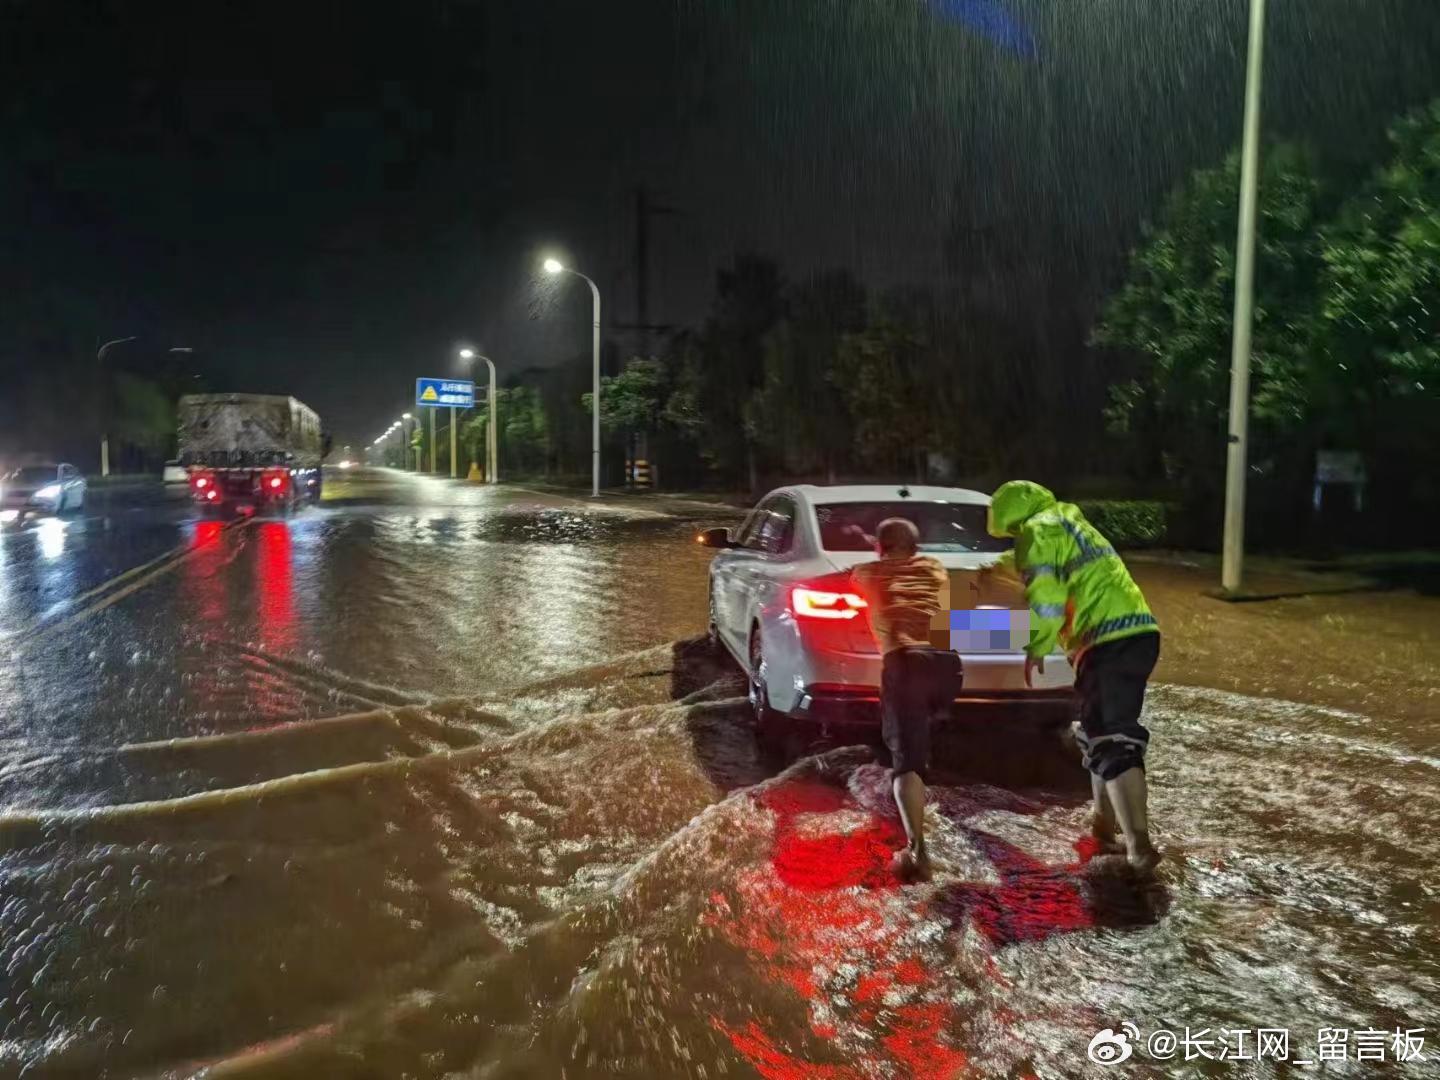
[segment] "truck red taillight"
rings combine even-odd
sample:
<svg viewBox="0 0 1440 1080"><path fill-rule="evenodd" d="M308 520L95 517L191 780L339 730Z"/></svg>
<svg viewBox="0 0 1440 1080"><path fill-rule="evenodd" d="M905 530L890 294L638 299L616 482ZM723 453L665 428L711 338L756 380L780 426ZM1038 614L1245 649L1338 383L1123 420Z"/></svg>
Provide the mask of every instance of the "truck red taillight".
<svg viewBox="0 0 1440 1080"><path fill-rule="evenodd" d="M190 483L195 493L202 496L215 489L215 480L212 473L205 471L190 471Z"/></svg>
<svg viewBox="0 0 1440 1080"><path fill-rule="evenodd" d="M290 478L288 472L281 470L269 470L263 475L262 482L263 488L266 494L278 495L284 492L290 483Z"/></svg>
<svg viewBox="0 0 1440 1080"><path fill-rule="evenodd" d="M861 615L868 606L864 598L853 591L841 588L841 582L819 581L793 587L791 591L791 608L797 617L836 620L849 620ZM825 588L831 584L834 588Z"/></svg>

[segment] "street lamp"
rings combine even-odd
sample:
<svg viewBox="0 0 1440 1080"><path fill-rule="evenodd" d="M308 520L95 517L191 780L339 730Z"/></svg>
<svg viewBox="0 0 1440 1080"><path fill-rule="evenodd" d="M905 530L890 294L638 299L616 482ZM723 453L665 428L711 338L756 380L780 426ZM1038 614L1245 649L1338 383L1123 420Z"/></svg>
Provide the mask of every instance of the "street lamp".
<svg viewBox="0 0 1440 1080"><path fill-rule="evenodd" d="M1265 13L1265 0L1250 0L1250 14L1241 170L1240 204L1237 238L1225 506L1222 549L1222 592L1231 596L1240 590L1243 575L1245 493L1247 454L1249 390L1260 141L1260 119Z"/></svg>
<svg viewBox="0 0 1440 1080"><path fill-rule="evenodd" d="M601 298L598 287L592 279L576 270L566 267L555 258L545 258L543 265L544 270L552 276L567 273L585 280L591 289L593 300L593 326L592 341L593 363L592 418L592 497L598 497L600 481L600 404L601 400L600 357Z"/></svg>
<svg viewBox="0 0 1440 1080"><path fill-rule="evenodd" d="M478 358L486 363L489 373L488 395L489 401L489 418L487 426L486 449L486 483L498 483L498 407L496 369L494 363L487 357L470 348L463 348L458 352L461 359L468 362ZM452 428L452 472L455 456L453 442L453 425Z"/></svg>
<svg viewBox="0 0 1440 1080"><path fill-rule="evenodd" d="M102 477L109 477L108 398L102 382L100 389L101 411L101 429L100 452ZM139 340L137 335L107 341L98 348L96 356L97 366L103 368L104 358L107 351L114 346ZM189 347L172 347L166 351L171 354L190 354L194 350Z"/></svg>

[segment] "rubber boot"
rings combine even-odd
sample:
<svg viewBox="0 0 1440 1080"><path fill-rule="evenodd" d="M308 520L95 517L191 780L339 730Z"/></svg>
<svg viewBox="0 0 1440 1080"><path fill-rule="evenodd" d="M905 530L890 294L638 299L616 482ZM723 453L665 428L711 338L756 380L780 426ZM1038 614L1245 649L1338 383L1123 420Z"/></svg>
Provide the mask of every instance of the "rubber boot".
<svg viewBox="0 0 1440 1080"><path fill-rule="evenodd" d="M1105 782L1097 775L1091 774L1093 805L1091 824L1091 834L1096 841L1102 854L1121 854L1126 852L1125 846L1117 840L1116 833L1117 825L1114 811L1107 793Z"/></svg>
<svg viewBox="0 0 1440 1080"><path fill-rule="evenodd" d="M1133 767L1114 779L1105 782L1106 792L1125 839L1128 859L1132 868L1139 872L1149 872L1159 862L1159 856L1150 841L1148 827L1146 775L1141 767Z"/></svg>

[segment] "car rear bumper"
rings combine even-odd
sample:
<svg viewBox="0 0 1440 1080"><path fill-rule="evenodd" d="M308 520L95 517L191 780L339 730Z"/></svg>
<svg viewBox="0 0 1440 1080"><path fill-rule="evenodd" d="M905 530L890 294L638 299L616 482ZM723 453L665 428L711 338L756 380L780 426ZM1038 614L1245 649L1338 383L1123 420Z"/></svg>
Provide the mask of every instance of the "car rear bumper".
<svg viewBox="0 0 1440 1080"><path fill-rule="evenodd" d="M1043 673L1037 670L1032 674L1033 688L1025 685L1025 658L1023 653L962 653L965 694L1006 694L1033 695L1050 691L1069 691L1074 682L1074 674L1066 657L1059 655L1046 657ZM876 697L881 680L882 658L878 652L861 653L810 649L801 651L796 659L799 677L796 685L802 690L842 688L847 692L867 692Z"/></svg>
<svg viewBox="0 0 1440 1080"><path fill-rule="evenodd" d="M1073 690L1069 687L1030 690L1007 690L965 689L955 700L950 710L950 718L1003 722L1023 716L1052 715L1060 720L1073 717L1075 707ZM879 720L879 687L850 687L816 686L807 689L800 697L797 715L833 723L877 724Z"/></svg>

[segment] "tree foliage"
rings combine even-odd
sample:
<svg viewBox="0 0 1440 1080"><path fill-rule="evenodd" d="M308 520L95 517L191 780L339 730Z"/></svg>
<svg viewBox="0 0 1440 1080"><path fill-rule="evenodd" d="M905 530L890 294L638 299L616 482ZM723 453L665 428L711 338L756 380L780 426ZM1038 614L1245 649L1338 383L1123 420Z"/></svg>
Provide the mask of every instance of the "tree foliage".
<svg viewBox="0 0 1440 1080"><path fill-rule="evenodd" d="M1239 158L1232 154L1220 167L1199 170L1167 200L1158 219L1132 254L1127 279L1105 308L1094 342L1138 356L1138 371L1113 383L1108 418L1114 429L1132 435L1162 457L1166 476L1185 484L1213 485L1222 466L1228 404L1239 180ZM1314 320L1322 260L1318 233L1322 190L1309 157L1295 146L1279 146L1267 153L1261 178L1252 361L1252 418L1260 429L1292 430L1306 417L1314 339Z"/></svg>
<svg viewBox="0 0 1440 1080"><path fill-rule="evenodd" d="M1427 399L1434 404L1440 391L1440 104L1439 100L1399 120L1390 131L1395 154L1342 209L1334 226L1325 233L1322 318L1331 365L1326 366L1347 399L1373 407L1384 402Z"/></svg>

